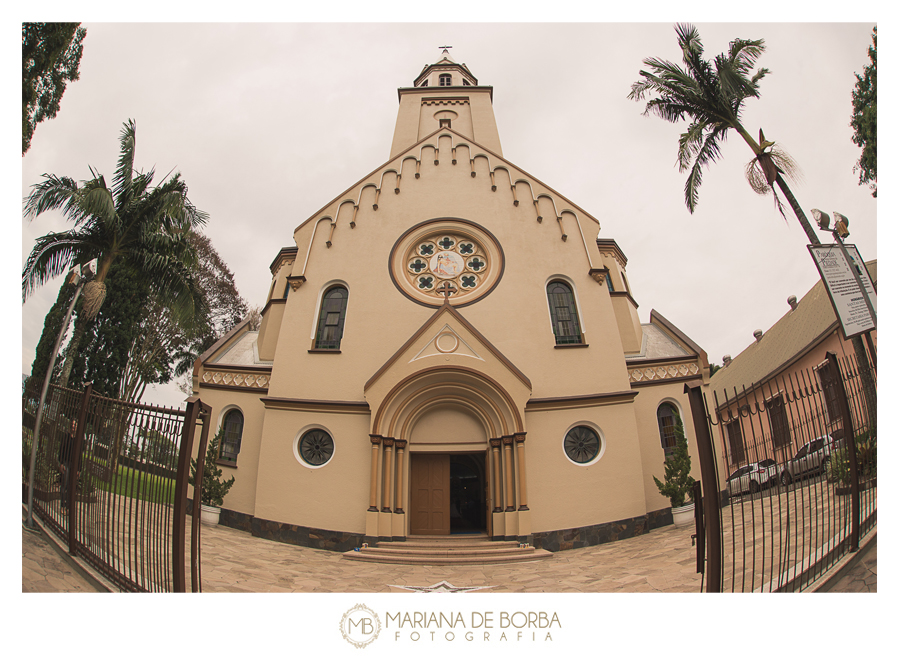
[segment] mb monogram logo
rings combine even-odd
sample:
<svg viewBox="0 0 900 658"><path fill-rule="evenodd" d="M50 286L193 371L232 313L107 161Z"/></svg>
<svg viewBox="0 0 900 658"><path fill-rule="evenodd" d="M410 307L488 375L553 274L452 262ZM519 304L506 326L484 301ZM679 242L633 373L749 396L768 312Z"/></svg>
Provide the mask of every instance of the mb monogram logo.
<svg viewBox="0 0 900 658"><path fill-rule="evenodd" d="M358 648L363 648L375 640L381 630L381 623L377 614L366 606L362 604L357 604L343 615L340 624L340 628L344 639Z"/></svg>

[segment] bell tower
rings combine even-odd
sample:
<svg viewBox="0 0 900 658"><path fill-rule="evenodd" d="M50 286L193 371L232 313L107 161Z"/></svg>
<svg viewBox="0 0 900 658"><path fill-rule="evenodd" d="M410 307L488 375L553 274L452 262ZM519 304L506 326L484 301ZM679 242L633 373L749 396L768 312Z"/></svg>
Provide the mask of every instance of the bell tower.
<svg viewBox="0 0 900 658"><path fill-rule="evenodd" d="M472 140L498 155L503 156L492 106L493 87L480 85L465 64L456 63L449 54L449 46L444 46L439 61L424 67L415 79L412 87L400 87L398 91L400 105L390 154L392 158L430 134L442 127L447 127Z"/></svg>

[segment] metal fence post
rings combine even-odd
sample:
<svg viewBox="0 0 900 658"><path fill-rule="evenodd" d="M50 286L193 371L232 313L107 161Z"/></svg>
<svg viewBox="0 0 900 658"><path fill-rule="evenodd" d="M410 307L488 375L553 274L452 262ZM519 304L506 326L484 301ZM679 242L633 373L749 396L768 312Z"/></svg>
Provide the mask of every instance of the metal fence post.
<svg viewBox="0 0 900 658"><path fill-rule="evenodd" d="M75 439L70 456L70 464L66 466L71 470L68 483L67 498L69 502L68 519L68 542L70 555L76 555L77 549L76 527L77 523L76 504L77 487L82 463L82 452L84 443L85 425L90 399L93 392L93 386L91 381L84 390L77 418Z"/></svg>
<svg viewBox="0 0 900 658"><path fill-rule="evenodd" d="M722 537L719 494L713 444L701 386L698 382L685 383L684 391L689 398L700 462L704 514L706 518L707 592L722 592Z"/></svg>
<svg viewBox="0 0 900 658"><path fill-rule="evenodd" d="M200 400L196 397L190 397L187 402L179 453L176 478L173 523L173 578L175 592L186 592L185 563L185 531L188 477L196 422L200 413Z"/></svg>
<svg viewBox="0 0 900 658"><path fill-rule="evenodd" d="M855 433L853 425L842 374L837 357L834 352L827 352L826 356L829 363L829 371L835 374L831 383L836 393L836 401L842 417L843 439L845 448L847 452L850 471L851 519L850 552L858 551L860 528L860 507L859 474L856 451Z"/></svg>
<svg viewBox="0 0 900 658"><path fill-rule="evenodd" d="M191 592L201 592L200 555L200 508L202 497L203 477L208 440L210 407L201 402L200 417L202 421L201 439L198 448L198 454L197 465L194 482L194 492L192 504L191 539Z"/></svg>

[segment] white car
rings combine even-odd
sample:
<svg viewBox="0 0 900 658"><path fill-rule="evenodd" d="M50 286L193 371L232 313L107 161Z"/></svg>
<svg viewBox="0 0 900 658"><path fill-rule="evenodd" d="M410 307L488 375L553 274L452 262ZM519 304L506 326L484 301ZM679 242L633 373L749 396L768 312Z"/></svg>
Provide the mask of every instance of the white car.
<svg viewBox="0 0 900 658"><path fill-rule="evenodd" d="M780 480L783 486L788 486L795 479L809 473L823 474L826 472L832 451L840 447L840 442L834 440L831 435L823 435L803 445L788 462L781 466Z"/></svg>
<svg viewBox="0 0 900 658"><path fill-rule="evenodd" d="M753 495L762 489L778 483L777 463L771 459L765 459L758 462L751 463L736 470L728 477L726 485L729 496L739 495L749 491Z"/></svg>

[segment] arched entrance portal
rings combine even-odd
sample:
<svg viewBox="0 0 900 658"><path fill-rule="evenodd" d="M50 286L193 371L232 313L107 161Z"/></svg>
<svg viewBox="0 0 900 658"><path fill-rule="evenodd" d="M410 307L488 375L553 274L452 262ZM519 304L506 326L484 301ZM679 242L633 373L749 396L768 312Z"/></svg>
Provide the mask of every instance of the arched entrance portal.
<svg viewBox="0 0 900 658"><path fill-rule="evenodd" d="M366 520L366 536L372 538L392 537L396 539L411 535L448 535L452 533L485 533L492 537L515 537L530 535L530 512L527 504L525 438L521 407L497 381L478 371L462 366L426 367L391 386L375 406L371 429L371 483Z"/></svg>
<svg viewBox="0 0 900 658"><path fill-rule="evenodd" d="M410 501L410 535L423 535L477 534L486 532L488 500L484 453L464 454L453 453L443 454L427 452L411 454Z"/></svg>

